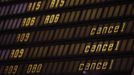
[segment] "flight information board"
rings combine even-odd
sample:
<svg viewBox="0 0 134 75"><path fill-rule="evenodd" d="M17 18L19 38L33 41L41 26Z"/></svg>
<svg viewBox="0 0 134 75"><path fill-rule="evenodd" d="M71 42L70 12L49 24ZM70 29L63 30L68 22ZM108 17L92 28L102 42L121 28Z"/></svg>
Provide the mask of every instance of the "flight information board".
<svg viewBox="0 0 134 75"><path fill-rule="evenodd" d="M0 0L0 75L134 75L134 0Z"/></svg>

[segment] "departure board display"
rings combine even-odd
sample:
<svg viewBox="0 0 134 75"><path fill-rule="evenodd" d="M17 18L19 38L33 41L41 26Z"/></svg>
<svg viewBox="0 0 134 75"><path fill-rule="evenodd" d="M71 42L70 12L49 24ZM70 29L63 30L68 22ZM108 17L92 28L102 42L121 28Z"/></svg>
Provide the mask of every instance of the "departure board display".
<svg viewBox="0 0 134 75"><path fill-rule="evenodd" d="M134 0L0 0L0 75L134 75Z"/></svg>

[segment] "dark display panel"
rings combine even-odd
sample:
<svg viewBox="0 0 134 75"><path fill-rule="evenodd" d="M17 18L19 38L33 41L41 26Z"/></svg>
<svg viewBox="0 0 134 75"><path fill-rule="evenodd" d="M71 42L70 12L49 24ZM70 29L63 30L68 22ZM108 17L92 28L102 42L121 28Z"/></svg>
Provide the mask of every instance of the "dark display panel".
<svg viewBox="0 0 134 75"><path fill-rule="evenodd" d="M0 75L134 75L134 0L1 0L0 3Z"/></svg>

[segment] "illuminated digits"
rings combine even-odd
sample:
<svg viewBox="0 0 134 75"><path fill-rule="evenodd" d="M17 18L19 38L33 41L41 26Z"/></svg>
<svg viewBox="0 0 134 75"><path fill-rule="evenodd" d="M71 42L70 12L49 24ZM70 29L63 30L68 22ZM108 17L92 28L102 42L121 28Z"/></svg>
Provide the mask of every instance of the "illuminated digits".
<svg viewBox="0 0 134 75"><path fill-rule="evenodd" d="M65 3L65 1L63 0L61 0L60 5L60 7L63 7Z"/></svg>
<svg viewBox="0 0 134 75"><path fill-rule="evenodd" d="M60 15L61 14L55 14L57 15L51 14L53 15L47 15L44 21L44 24L48 24L57 23L59 19Z"/></svg>
<svg viewBox="0 0 134 75"><path fill-rule="evenodd" d="M41 5L42 2L40 0L39 3L38 1L35 9L36 11L40 9Z"/></svg>
<svg viewBox="0 0 134 75"><path fill-rule="evenodd" d="M27 73L30 73L32 68L32 64L29 64L27 69Z"/></svg>
<svg viewBox="0 0 134 75"><path fill-rule="evenodd" d="M52 0L49 7L52 8L57 7L55 8L59 7L63 7L65 3L65 0Z"/></svg>
<svg viewBox="0 0 134 75"><path fill-rule="evenodd" d="M27 10L28 11L30 11L32 7L32 3L29 3Z"/></svg>
<svg viewBox="0 0 134 75"><path fill-rule="evenodd" d="M60 17L60 14L58 14L55 16L54 23L57 23Z"/></svg>
<svg viewBox="0 0 134 75"><path fill-rule="evenodd" d="M31 17L27 18L26 25L25 23L26 27L30 25L31 18L29 18Z"/></svg>
<svg viewBox="0 0 134 75"><path fill-rule="evenodd" d="M53 8L56 2L56 0L52 0L50 6L50 8Z"/></svg>
<svg viewBox="0 0 134 75"><path fill-rule="evenodd" d="M17 49L15 50L14 48L11 52L10 57L15 59L16 58L22 58L22 57L24 53L24 49Z"/></svg>
<svg viewBox="0 0 134 75"><path fill-rule="evenodd" d="M37 1L39 2L29 3L28 6L27 11L36 11L40 10L42 2L43 1Z"/></svg>
<svg viewBox="0 0 134 75"><path fill-rule="evenodd" d="M36 18L37 17L27 17L29 18L24 18L22 22L22 26L24 27L33 26L35 24Z"/></svg>
<svg viewBox="0 0 134 75"><path fill-rule="evenodd" d="M27 72L27 74L32 73L32 74L36 73L40 73L42 68L42 64L29 64L27 70L26 74Z"/></svg>
<svg viewBox="0 0 134 75"><path fill-rule="evenodd" d="M6 74L16 74L17 71L19 66L17 65L12 65L10 66L6 66L4 72Z"/></svg>
<svg viewBox="0 0 134 75"><path fill-rule="evenodd" d="M22 26L24 27L27 19L25 17L22 22Z"/></svg>
<svg viewBox="0 0 134 75"><path fill-rule="evenodd" d="M30 36L30 33L20 33L22 34L18 34L17 37L17 42L27 42Z"/></svg>

